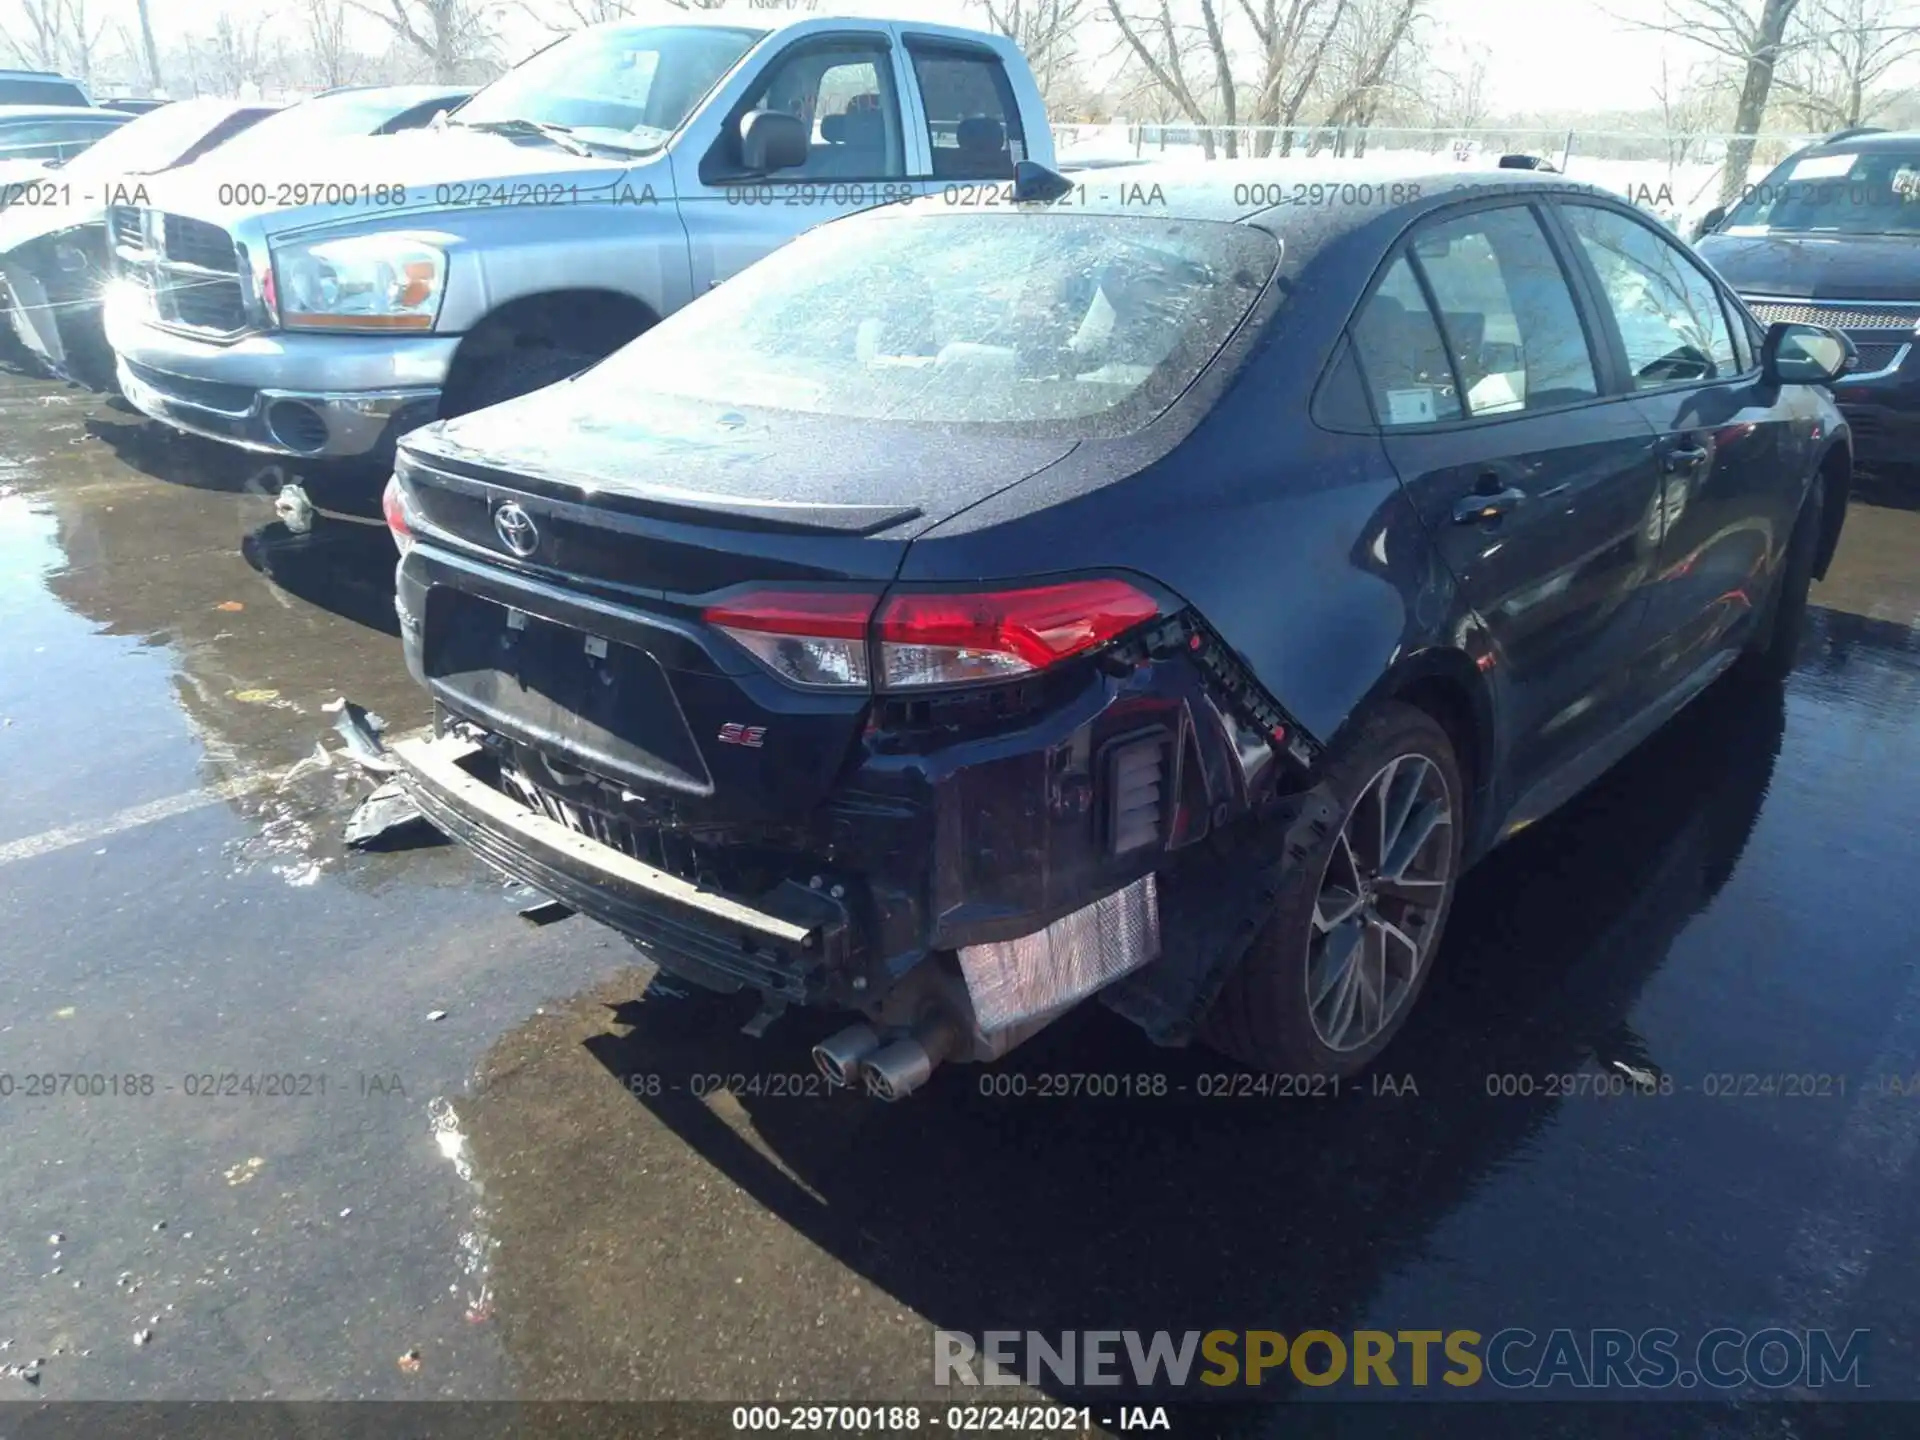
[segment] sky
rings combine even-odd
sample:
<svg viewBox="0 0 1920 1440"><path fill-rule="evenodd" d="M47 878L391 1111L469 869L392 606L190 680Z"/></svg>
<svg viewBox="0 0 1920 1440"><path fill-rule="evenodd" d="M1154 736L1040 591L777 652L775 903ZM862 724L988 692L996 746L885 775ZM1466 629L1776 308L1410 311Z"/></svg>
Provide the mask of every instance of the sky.
<svg viewBox="0 0 1920 1440"><path fill-rule="evenodd" d="M1605 7L1590 0L1435 0L1433 10L1439 29L1460 46L1484 48L1489 58L1489 85L1494 110L1591 109L1637 109L1653 103L1663 51L1676 79L1708 54L1702 47L1632 28L1626 20L1660 21L1664 12L1663 0L1606 0Z"/></svg>

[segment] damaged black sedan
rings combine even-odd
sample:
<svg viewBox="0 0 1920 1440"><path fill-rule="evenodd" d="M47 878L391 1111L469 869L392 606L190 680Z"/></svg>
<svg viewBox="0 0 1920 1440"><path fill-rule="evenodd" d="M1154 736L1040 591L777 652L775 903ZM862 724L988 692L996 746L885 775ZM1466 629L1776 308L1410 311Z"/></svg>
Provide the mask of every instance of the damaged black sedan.
<svg viewBox="0 0 1920 1440"><path fill-rule="evenodd" d="M1331 176L1327 204L1291 205L1292 186L1131 172L1110 200L1026 166L1016 192L878 210L814 231L569 382L407 436L387 496L407 661L435 699L435 733L397 747L411 795L429 817L497 867L636 940L665 970L715 988L859 1014L815 1053L828 1076L897 1098L946 1060L990 1060L1094 993L1165 1044L1198 1038L1255 1067L1350 1075L1388 1045L1427 980L1458 876L1477 856L1582 788L1736 660L1777 671L1790 663L1809 583L1833 554L1850 480L1849 436L1824 387L1847 363L1846 341L1808 326L1761 328L1684 246L1612 197L1547 176Z"/></svg>

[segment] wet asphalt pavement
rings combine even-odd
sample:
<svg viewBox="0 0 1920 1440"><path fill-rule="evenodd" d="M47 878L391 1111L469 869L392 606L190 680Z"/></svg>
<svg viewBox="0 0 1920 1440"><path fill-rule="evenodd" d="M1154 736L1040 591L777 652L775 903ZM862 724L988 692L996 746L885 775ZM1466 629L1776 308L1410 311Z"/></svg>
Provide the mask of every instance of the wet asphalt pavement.
<svg viewBox="0 0 1920 1440"><path fill-rule="evenodd" d="M1386 1067L1403 1093L1314 1100L1199 1097L1221 1066L1202 1053L1159 1051L1097 1007L1072 1016L1012 1056L1007 1072L1166 1075L1162 1098L1017 1098L980 1094L980 1070L956 1067L902 1107L814 1091L806 1050L832 1023L790 1014L757 1043L737 1033L752 1006L655 985L638 951L582 919L537 929L515 915L526 899L449 846L349 856L339 833L372 780L341 757L326 703L346 694L404 731L428 719L394 637L391 541L377 524L326 518L303 540L275 521L271 464L178 437L66 387L0 374L0 1073L1 1363L42 1357L38 1387L0 1377L2 1399L399 1398L932 1400L933 1329L1476 1328L1869 1328L1873 1394L1920 1399L1919 1232L1920 980L1913 951L1920 774L1920 481L1889 481L1857 503L1786 690L1723 683L1588 795L1493 856L1463 887L1433 982ZM1614 1075L1615 1061L1670 1078L1669 1095L1550 1095L1555 1076ZM316 502L374 517L379 476L319 478ZM102 1075L128 1093L29 1095L30 1076ZM1744 1077L1834 1077L1743 1096ZM247 1094L249 1076L291 1076L292 1095ZM1524 1077L1533 1094L1489 1095L1489 1077ZM1730 1433L1787 1433L1763 1416Z"/></svg>

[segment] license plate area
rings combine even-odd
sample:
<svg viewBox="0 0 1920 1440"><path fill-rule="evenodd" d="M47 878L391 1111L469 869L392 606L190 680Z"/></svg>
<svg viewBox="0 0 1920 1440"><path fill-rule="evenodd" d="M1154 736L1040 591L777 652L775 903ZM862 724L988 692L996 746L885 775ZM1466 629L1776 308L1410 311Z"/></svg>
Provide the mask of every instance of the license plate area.
<svg viewBox="0 0 1920 1440"><path fill-rule="evenodd" d="M714 785L676 697L670 675L649 652L457 590L436 586L427 597L422 659L433 690L452 708L544 753L613 778L660 785L689 794L710 795Z"/></svg>

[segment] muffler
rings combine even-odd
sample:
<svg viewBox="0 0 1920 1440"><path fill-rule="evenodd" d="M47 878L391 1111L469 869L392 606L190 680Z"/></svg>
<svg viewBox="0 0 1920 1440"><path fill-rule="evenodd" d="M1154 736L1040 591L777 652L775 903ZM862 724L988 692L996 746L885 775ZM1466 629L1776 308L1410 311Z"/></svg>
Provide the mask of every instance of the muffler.
<svg viewBox="0 0 1920 1440"><path fill-rule="evenodd" d="M873 1097L890 1102L902 1099L925 1084L937 1066L950 1056L961 1036L960 1026L951 1016L942 1014L929 1019L910 1036L887 1045L866 1057L861 1067L868 1093Z"/></svg>
<svg viewBox="0 0 1920 1440"><path fill-rule="evenodd" d="M831 1036L813 1047L812 1058L818 1072L832 1085L839 1087L849 1086L859 1079L870 1056L880 1049L880 1038L871 1026L863 1023L853 1025Z"/></svg>

